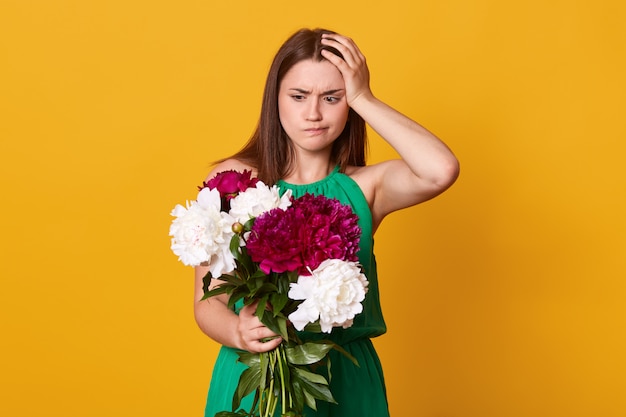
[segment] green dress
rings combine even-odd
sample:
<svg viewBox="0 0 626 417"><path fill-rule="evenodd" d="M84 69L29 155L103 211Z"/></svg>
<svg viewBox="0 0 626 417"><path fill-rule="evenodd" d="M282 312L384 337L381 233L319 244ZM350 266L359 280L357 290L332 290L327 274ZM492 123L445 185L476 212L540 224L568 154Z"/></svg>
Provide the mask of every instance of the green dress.
<svg viewBox="0 0 626 417"><path fill-rule="evenodd" d="M370 339L385 333L386 329L380 304L376 265L373 249L372 222L370 209L360 187L348 176L339 172L338 166L326 178L310 184L296 185L281 181L277 184L281 190L291 189L294 197L299 197L307 193L335 198L345 204L350 205L359 218L359 225L362 231L358 256L369 282L367 295L363 304L363 312L355 317L353 325L348 329L334 328L331 334L319 334L301 333L302 339L319 338L330 339L339 344L359 361L358 367L338 352L331 350L332 376L330 388L338 404L331 404L321 401L317 401L317 411L306 408L305 417L361 417L366 416L385 417L389 416L384 379L380 362ZM231 410L233 393L237 385L240 375L247 366L237 362L236 350L228 347L222 346L214 367L204 417L213 417L218 411ZM243 408L249 410L253 395L249 395L242 403Z"/></svg>

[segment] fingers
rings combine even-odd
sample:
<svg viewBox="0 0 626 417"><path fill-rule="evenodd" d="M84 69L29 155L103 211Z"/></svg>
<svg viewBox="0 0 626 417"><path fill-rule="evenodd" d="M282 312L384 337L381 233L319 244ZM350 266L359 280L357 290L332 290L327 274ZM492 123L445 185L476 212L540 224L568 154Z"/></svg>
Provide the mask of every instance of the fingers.
<svg viewBox="0 0 626 417"><path fill-rule="evenodd" d="M282 338L264 325L255 314L256 308L256 303L242 308L239 314L239 323L238 330L240 337L242 348L253 353L259 353L269 351L277 347L282 342Z"/></svg>
<svg viewBox="0 0 626 417"><path fill-rule="evenodd" d="M356 45L351 39L341 35L335 34L324 34L322 37L322 44L336 49L342 54L343 59L327 50L321 50L323 57L336 66L341 73L345 82L346 88L346 97L349 105L353 108L362 97L371 97L372 95L369 85L369 70L365 58Z"/></svg>
<svg viewBox="0 0 626 417"><path fill-rule="evenodd" d="M275 338L267 340L267 339L263 340L259 340L255 339L248 341L244 348L248 351L252 353L258 353L267 352L272 350L278 347L282 341L282 337L276 336Z"/></svg>
<svg viewBox="0 0 626 417"><path fill-rule="evenodd" d="M365 58L364 56L354 42L350 38L336 34L322 34L322 44L335 48L342 54L346 63L351 67L358 66L365 62ZM323 56L331 55L336 56L331 53L327 53Z"/></svg>

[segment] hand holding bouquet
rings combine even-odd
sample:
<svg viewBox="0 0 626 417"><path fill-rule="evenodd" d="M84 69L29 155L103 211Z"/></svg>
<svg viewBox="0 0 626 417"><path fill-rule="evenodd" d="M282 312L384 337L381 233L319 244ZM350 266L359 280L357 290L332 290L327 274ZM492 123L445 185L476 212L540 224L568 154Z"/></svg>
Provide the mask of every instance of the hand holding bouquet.
<svg viewBox="0 0 626 417"><path fill-rule="evenodd" d="M290 189L283 193L275 186L270 187L252 177L250 172L223 171L202 186L196 201L188 202L186 206L177 205L171 213L175 217L170 228L173 251L185 265L209 264L209 272L204 279L205 299L220 294L229 294L229 307L235 309L237 304L249 305L257 303L256 315L269 328L283 338L280 346L271 352L256 354L241 351L238 359L249 367L241 376L237 390L234 394L232 411L219 412L216 416L272 416L279 403L284 416L301 416L305 404L314 409L316 400L334 402L326 378L312 371L309 366L324 361L328 352L334 348L350 356L338 346L328 341L302 342L295 329L330 333L333 327L350 327L355 316L361 312L368 283L358 263L357 252L361 232L351 208L334 199L307 194L297 199L292 198ZM255 392L252 410L238 410L241 399ZM219 279L221 284L209 291L210 279Z"/></svg>

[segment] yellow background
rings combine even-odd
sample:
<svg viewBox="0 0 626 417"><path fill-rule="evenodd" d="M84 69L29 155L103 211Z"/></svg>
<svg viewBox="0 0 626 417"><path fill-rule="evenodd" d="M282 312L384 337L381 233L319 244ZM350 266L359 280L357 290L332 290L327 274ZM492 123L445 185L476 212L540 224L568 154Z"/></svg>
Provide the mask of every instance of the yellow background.
<svg viewBox="0 0 626 417"><path fill-rule="evenodd" d="M169 252L169 213L175 204L194 197L211 161L234 152L249 136L257 120L264 79L271 57L285 38L299 27L327 27L354 37L369 60L374 92L381 98L430 128L452 147L462 162L462 176L450 191L435 200L388 217L376 237L388 334L376 340L386 373L392 415L426 417L626 416L625 312L626 242L625 156L626 146L626 7L622 1L383 0L295 2L291 1L1 0L0 5L0 195L2 199L0 403L1 416L200 416L217 346L197 330L192 315L192 273ZM372 162L394 156L389 147L372 134Z"/></svg>

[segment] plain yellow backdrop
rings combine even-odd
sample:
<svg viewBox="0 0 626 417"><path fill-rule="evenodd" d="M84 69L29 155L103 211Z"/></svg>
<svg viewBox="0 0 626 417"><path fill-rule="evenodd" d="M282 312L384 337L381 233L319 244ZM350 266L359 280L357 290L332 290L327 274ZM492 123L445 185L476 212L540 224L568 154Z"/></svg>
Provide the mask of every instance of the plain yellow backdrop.
<svg viewBox="0 0 626 417"><path fill-rule="evenodd" d="M544 1L504 2L499 0L325 1L305 3L290 1L0 0L0 195L2 199L1 287L0 415L9 417L201 416L217 345L197 331L192 314L192 273L169 251L169 213L175 204L193 198L212 161L236 151L256 124L265 75L275 50L298 27L328 27L353 37L368 58L375 95L427 126L450 145L462 162L462 175L453 188L437 199L388 217L376 236L383 304L390 332L376 340L385 370L392 415L424 417L614 417L626 415L626 308L626 212L624 159L626 151L626 7L622 1ZM393 157L392 149L371 133L371 162Z"/></svg>

